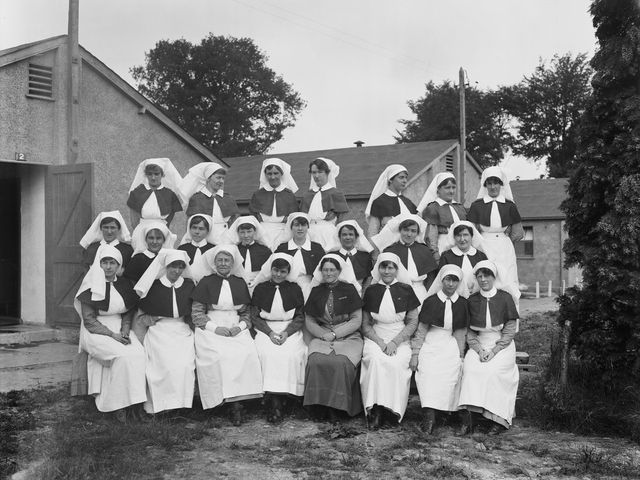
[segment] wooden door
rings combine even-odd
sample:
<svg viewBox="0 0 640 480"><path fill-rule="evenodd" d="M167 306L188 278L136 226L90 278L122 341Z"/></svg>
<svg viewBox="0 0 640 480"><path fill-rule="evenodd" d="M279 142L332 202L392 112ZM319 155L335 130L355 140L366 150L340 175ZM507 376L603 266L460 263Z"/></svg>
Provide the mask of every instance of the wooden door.
<svg viewBox="0 0 640 480"><path fill-rule="evenodd" d="M46 292L47 323L52 326L79 326L80 320L73 307L73 300L85 273L82 261L82 248L78 243L92 222L92 164L78 164L74 165L48 166L46 183Z"/></svg>

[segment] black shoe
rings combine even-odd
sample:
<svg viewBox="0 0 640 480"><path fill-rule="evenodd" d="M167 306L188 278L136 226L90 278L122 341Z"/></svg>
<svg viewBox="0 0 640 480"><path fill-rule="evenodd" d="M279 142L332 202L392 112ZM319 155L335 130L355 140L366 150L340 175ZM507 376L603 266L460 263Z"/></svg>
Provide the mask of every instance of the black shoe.
<svg viewBox="0 0 640 480"><path fill-rule="evenodd" d="M380 428L382 423L382 416L380 410L378 406L373 406L371 410L370 416L369 428L373 430L376 430Z"/></svg>
<svg viewBox="0 0 640 480"><path fill-rule="evenodd" d="M237 402L233 402L231 405L232 413L231 411L231 416L232 424L235 426L239 426L241 425L243 421L242 406Z"/></svg>
<svg viewBox="0 0 640 480"><path fill-rule="evenodd" d="M424 415L420 426L422 431L427 435L431 435L434 427L436 418L435 417L435 411L430 408L426 408L426 411Z"/></svg>
<svg viewBox="0 0 640 480"><path fill-rule="evenodd" d="M333 424L334 424L338 423L340 419L339 417L339 413L336 409L329 407L326 409L328 410L327 415L328 421Z"/></svg>
<svg viewBox="0 0 640 480"><path fill-rule="evenodd" d="M467 412L461 413L462 417L462 424L457 434L459 436L464 436L473 433L473 426L472 413L469 411L465 411Z"/></svg>
<svg viewBox="0 0 640 480"><path fill-rule="evenodd" d="M122 408L122 409L117 410L114 412L116 421L120 423L125 424L127 423L127 414L126 409Z"/></svg>

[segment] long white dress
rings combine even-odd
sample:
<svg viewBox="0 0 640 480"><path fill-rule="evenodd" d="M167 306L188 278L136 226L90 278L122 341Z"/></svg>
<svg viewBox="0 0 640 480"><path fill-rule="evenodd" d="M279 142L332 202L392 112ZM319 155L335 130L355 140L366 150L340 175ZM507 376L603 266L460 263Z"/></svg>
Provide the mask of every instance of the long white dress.
<svg viewBox="0 0 640 480"><path fill-rule="evenodd" d="M310 224L308 233L310 240L321 244L326 252L340 246L336 244L335 238L337 237L336 226L336 219L330 220L325 220L327 213L322 208L322 200L321 191L318 191L314 196L308 211L308 215L310 220Z"/></svg>
<svg viewBox="0 0 640 480"><path fill-rule="evenodd" d="M242 306L234 306L231 292L228 281L223 281L217 304L211 305L207 315L209 319L205 329L196 328L195 338L196 367L200 396L203 409L213 408L225 401L232 401L260 397L263 391L261 366L255 344L248 329L243 330L235 336L231 337L220 336L214 332L217 327L231 328L239 325L238 311Z"/></svg>
<svg viewBox="0 0 640 480"><path fill-rule="evenodd" d="M407 407L410 385L411 372L409 365L411 358L411 349L409 341L402 342L397 348L396 354L391 356L384 353L378 344L366 337L364 341L360 382L364 408L367 412L376 404L385 407L399 416L398 421L402 420ZM375 332L386 344L394 339L405 327L404 321L406 312L396 313L392 299L387 288L377 313L373 312L369 313L375 322L373 326Z"/></svg>
<svg viewBox="0 0 640 480"><path fill-rule="evenodd" d="M80 348L88 353L87 369L88 379L88 394L94 395L97 409L102 412L109 412L147 401L145 389L145 351L135 335L130 336L131 344L125 345L105 335L89 333L81 322L80 339ZM122 319L121 314L127 311L122 297L115 288L111 288L109 306L107 311L99 310L97 318L101 323L115 333L120 332Z"/></svg>

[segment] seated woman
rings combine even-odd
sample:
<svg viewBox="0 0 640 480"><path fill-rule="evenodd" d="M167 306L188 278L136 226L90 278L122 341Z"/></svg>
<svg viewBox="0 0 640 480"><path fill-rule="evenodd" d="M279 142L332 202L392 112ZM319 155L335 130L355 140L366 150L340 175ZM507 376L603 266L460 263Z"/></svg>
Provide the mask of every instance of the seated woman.
<svg viewBox="0 0 640 480"><path fill-rule="evenodd" d="M312 161L309 166L311 177L309 190L303 196L300 208L302 212L308 213L310 222L309 233L311 240L323 245L326 250L334 249L335 227L336 222L341 220L341 216L350 211L343 193L336 188L336 179L339 174L340 168L332 160L320 157Z"/></svg>
<svg viewBox="0 0 640 480"><path fill-rule="evenodd" d="M138 299L129 280L117 277L116 273L122 261L122 256L118 249L110 245L103 245L98 250L95 261L84 278L75 298L74 306L81 319L79 350L87 352L88 394L94 395L97 409L102 412L115 412L117 420L124 423L127 419L127 412L123 409L128 408L131 416L136 417L137 410L129 407L144 403L147 398L145 388L145 355L143 347L135 336L130 336L131 321Z"/></svg>
<svg viewBox="0 0 640 480"><path fill-rule="evenodd" d="M437 293L428 297L423 304L420 312L418 329L411 343L412 353L410 365L412 370L416 371L415 378L423 411L422 430L430 435L436 422L436 411L449 412L457 412L460 387L460 378L465 347L465 339L468 323L468 315L467 302L464 296L466 286L462 280L462 271L457 265L444 265L440 271L434 285L438 287Z"/></svg>
<svg viewBox="0 0 640 480"><path fill-rule="evenodd" d="M271 250L266 244L264 232L262 226L254 216L240 216L231 226L229 234L232 243L237 246L243 260L243 267L246 275L245 280L247 281L251 291L254 279L258 274L264 264L272 254Z"/></svg>
<svg viewBox="0 0 640 480"><path fill-rule="evenodd" d="M305 305L305 325L312 338L309 344L303 405L312 407L312 412L317 421L328 417L332 421L337 420L340 411L350 416L356 415L362 411L361 395L359 385L359 366L362 356L363 341L360 332L362 318L359 286L351 269L342 258L334 254L328 254L322 258L314 274L314 286Z"/></svg>
<svg viewBox="0 0 640 480"><path fill-rule="evenodd" d="M497 434L509 428L515 413L515 404L519 379L519 374L516 362L516 348L513 340L518 328L518 314L513 298L513 293L497 288L502 284L497 268L493 262L486 260L475 265L474 272L481 290L468 298L470 325L467 331L467 341L469 348L464 359L459 406L468 411L461 433L470 433L473 428L472 413L478 413L493 422L489 434Z"/></svg>
<svg viewBox="0 0 640 480"><path fill-rule="evenodd" d="M390 253L380 253L372 272L373 281L364 294L362 333L365 338L364 343L360 381L364 407L370 418L369 428L377 429L383 424L388 413L391 421L396 424L402 420L407 407L411 375L409 364L411 357L411 350L409 341L417 326L419 301L410 285L410 278L397 255Z"/></svg>
<svg viewBox="0 0 640 480"><path fill-rule="evenodd" d="M256 280L252 301L251 320L256 331L255 342L262 368L263 388L268 396L269 413L266 419L270 422L276 422L282 419L283 403L288 395L299 397L303 396L307 349L301 330L304 323L304 316L303 312L304 300L301 289L295 282L297 276L293 268L293 257L283 253L277 253L272 255L264 265Z"/></svg>
<svg viewBox="0 0 640 480"><path fill-rule="evenodd" d="M373 266L373 262L371 254L373 247L366 238L362 229L359 225L356 220L347 220L339 223L336 227L340 248L335 253L341 256L346 262L350 263L353 269L357 280L363 288L368 284Z"/></svg>
<svg viewBox="0 0 640 480"><path fill-rule="evenodd" d="M129 279L133 282L137 282L152 262L158 253L163 248L173 248L176 236L170 232L167 226L162 222L157 221L155 222L148 222L142 227L141 232L144 243L137 242L133 245L134 249L134 254L124 271L123 276Z"/></svg>
<svg viewBox="0 0 640 480"><path fill-rule="evenodd" d="M148 391L148 399L144 406L146 412L153 414L163 411L182 408L191 408L194 394L195 376L195 360L194 337L189 325L192 304L191 295L195 286L188 266L188 255L182 250L164 249L157 256L135 286L135 290L141 299L139 305L139 313L134 320L133 329L139 340L143 343L146 355L146 375Z"/></svg>
<svg viewBox="0 0 640 480"><path fill-rule="evenodd" d="M438 268L430 250L424 243L424 234L427 226L423 219L417 215L400 214L389 221L379 234L371 239L380 251L394 253L400 258L403 265L407 270L411 279L411 284L421 304L427 296L427 291L434 279Z"/></svg>
<svg viewBox="0 0 640 480"><path fill-rule="evenodd" d="M263 392L261 366L255 344L249 331L251 327L250 310L250 294L243 278L242 259L235 245L219 245L205 253L203 258L212 273L202 278L192 293L192 320L196 327L195 334L196 367L200 397L203 409L210 409L225 402L231 405L231 415L233 424L237 426L243 422L241 400L262 397Z"/></svg>
<svg viewBox="0 0 640 480"><path fill-rule="evenodd" d="M168 158L153 158L142 161L139 165L130 188L127 204L131 212L132 226L135 227L147 220L162 220L169 226L175 214L183 209L176 192L182 178L177 170ZM134 227L134 238L136 232Z"/></svg>
<svg viewBox="0 0 640 480"><path fill-rule="evenodd" d="M438 262L440 256L448 247L447 235L450 227L453 223L466 219L467 214L463 205L455 200L457 187L455 176L450 172L442 172L435 176L419 203L418 210L428 224L427 235L434 258Z"/></svg>
<svg viewBox="0 0 640 480"><path fill-rule="evenodd" d="M107 244L113 246L119 250L122 256L121 270L127 265L133 253L133 248L128 243L131 239L129 231L120 212L116 211L101 212L94 221L80 241L80 245L85 249L83 253L83 263L88 271L93 263L98 249L102 245Z"/></svg>
<svg viewBox="0 0 640 480"><path fill-rule="evenodd" d="M276 253L285 253L292 256L294 260L294 269L298 275L296 282L301 288L306 299L310 291L312 276L320 260L325 253L323 247L319 244L310 240L308 236L309 224L309 219L306 213L296 212L289 215L286 231L289 239L284 243L280 244L276 250Z"/></svg>
<svg viewBox="0 0 640 480"><path fill-rule="evenodd" d="M465 283L467 294L474 293L479 290L473 271L473 267L480 261L487 260L487 256L483 252L484 248L483 244L482 237L471 222L462 220L452 224L449 230L448 239L449 249L441 253L439 264L440 268L449 264L456 265L462 269L463 275L462 281Z"/></svg>
<svg viewBox="0 0 640 480"><path fill-rule="evenodd" d="M368 222L368 233L369 237L376 235L386 224L390 219L402 213L417 214L417 209L414 203L402 194L407 185L408 179L408 171L404 166L396 164L387 166L379 177L371 193L369 201L365 210L365 214Z"/></svg>
<svg viewBox="0 0 640 480"><path fill-rule="evenodd" d="M289 164L278 158L268 158L263 161L259 181L260 189L253 193L249 206L250 213L255 216L262 225L265 232L266 245L271 249L275 249L283 240L288 215L299 210L298 201L294 194L299 189L291 174L291 168Z"/></svg>
<svg viewBox="0 0 640 480"><path fill-rule="evenodd" d="M482 234L484 246L484 252L497 266L500 271L501 280L504 285L510 285L514 292L519 291L519 285L515 249L513 243L522 239L524 235L521 218L516 205L513 201L513 196L506 175L500 167L495 166L487 168L483 171L477 199L471 205L468 216L468 220L476 225ZM517 306L520 294L514 299Z"/></svg>
<svg viewBox="0 0 640 480"><path fill-rule="evenodd" d="M234 198L224 191L224 183L226 175L226 168L214 162L203 162L189 169L189 173L185 176L180 185L179 190L183 198L188 199L186 214L189 217L195 214L203 214L211 216L213 220L211 227L212 243L217 244L228 243L228 227L240 213Z"/></svg>

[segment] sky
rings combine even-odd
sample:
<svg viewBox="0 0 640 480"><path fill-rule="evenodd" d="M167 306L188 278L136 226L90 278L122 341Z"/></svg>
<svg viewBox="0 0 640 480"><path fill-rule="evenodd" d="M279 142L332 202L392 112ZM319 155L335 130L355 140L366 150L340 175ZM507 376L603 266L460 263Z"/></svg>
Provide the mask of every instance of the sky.
<svg viewBox="0 0 640 480"><path fill-rule="evenodd" d="M595 53L596 43L587 0L321 0L80 0L80 44L135 87L129 69L144 63L145 55L160 39L198 41L209 34L251 38L269 58L268 65L299 92L307 104L293 128L285 130L283 139L272 146L269 154L348 147L360 139L366 146L392 144L401 119L414 119L406 103L424 96L427 81L458 80L459 68L464 68L468 83L483 89L513 84L532 73L541 59L549 60L556 54ZM67 32L68 0L0 0L0 50ZM511 156L502 163L510 178L536 178L546 170L524 159Z"/></svg>

